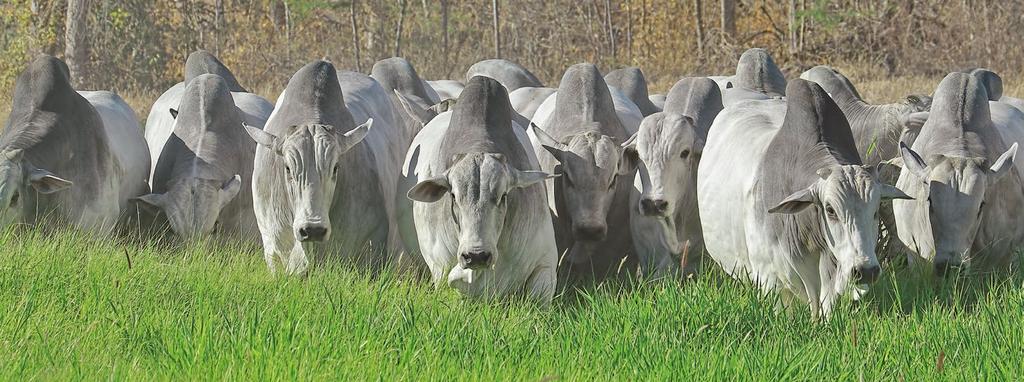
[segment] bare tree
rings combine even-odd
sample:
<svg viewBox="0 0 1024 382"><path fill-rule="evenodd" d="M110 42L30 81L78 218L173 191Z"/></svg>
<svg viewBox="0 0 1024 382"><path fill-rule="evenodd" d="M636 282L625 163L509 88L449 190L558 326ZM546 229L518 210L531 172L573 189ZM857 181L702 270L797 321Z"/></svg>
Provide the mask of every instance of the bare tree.
<svg viewBox="0 0 1024 382"><path fill-rule="evenodd" d="M221 54L222 35L224 12L224 0L215 0L214 19L214 26L215 54L220 57Z"/></svg>
<svg viewBox="0 0 1024 382"><path fill-rule="evenodd" d="M499 10L499 0L492 0L493 16L493 28L494 38L495 54L495 58L501 58L501 42Z"/></svg>
<svg viewBox="0 0 1024 382"><path fill-rule="evenodd" d="M788 5L788 28L789 50L791 55L797 54L799 46L798 41L799 26L797 23L798 15L797 0L789 0Z"/></svg>
<svg viewBox="0 0 1024 382"><path fill-rule="evenodd" d="M697 46L698 56L702 58L704 54L704 29L702 11L702 0L694 0L695 21L696 33L696 42Z"/></svg>
<svg viewBox="0 0 1024 382"><path fill-rule="evenodd" d="M352 0L350 3L350 13L352 30L353 36L352 36L354 48L356 67L358 72L362 72L361 61L359 32L357 18L357 0Z"/></svg>
<svg viewBox="0 0 1024 382"><path fill-rule="evenodd" d="M87 16L88 0L68 0L67 7L65 43L66 43L65 57L70 71L70 79L73 86L78 87L83 85L87 76L88 54L87 40L88 36Z"/></svg>
<svg viewBox="0 0 1024 382"><path fill-rule="evenodd" d="M402 34L405 18L408 2L408 0L401 0L400 13L398 22L396 30L395 45L395 50L394 57L401 57L401 42Z"/></svg>
<svg viewBox="0 0 1024 382"><path fill-rule="evenodd" d="M448 0L441 0L441 15L442 39L444 62L445 73L446 77L450 72L450 61L449 38L448 18L449 14Z"/></svg>
<svg viewBox="0 0 1024 382"><path fill-rule="evenodd" d="M616 57L617 52L616 40L612 20L611 11L612 5L611 0L605 0L605 22L607 25L607 31L610 47L611 55L613 59Z"/></svg>
<svg viewBox="0 0 1024 382"><path fill-rule="evenodd" d="M729 38L733 38L736 32L735 13L736 4L734 0L721 0L721 27L724 34Z"/></svg>

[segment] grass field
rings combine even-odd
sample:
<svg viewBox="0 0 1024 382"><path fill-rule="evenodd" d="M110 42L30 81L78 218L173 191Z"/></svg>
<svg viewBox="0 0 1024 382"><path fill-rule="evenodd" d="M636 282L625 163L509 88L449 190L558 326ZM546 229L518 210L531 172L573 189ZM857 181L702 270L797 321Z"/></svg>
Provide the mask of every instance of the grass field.
<svg viewBox="0 0 1024 382"><path fill-rule="evenodd" d="M307 280L270 276L258 251L199 245L181 249L151 244L123 244L71 234L51 235L26 232L0 236L0 367L0 380L69 380L257 380L286 379L389 380L692 380L696 379L851 380L1016 379L1024 369L1024 286L1019 275L979 281L928 281L901 271L887 274L865 302L843 304L830 322L812 322L806 310L776 310L774 299L762 298L750 287L715 274L688 283L625 281L582 288L565 288L550 308L539 308L525 302L485 303L466 301L450 290L391 275L370 276L340 264L315 268Z"/></svg>

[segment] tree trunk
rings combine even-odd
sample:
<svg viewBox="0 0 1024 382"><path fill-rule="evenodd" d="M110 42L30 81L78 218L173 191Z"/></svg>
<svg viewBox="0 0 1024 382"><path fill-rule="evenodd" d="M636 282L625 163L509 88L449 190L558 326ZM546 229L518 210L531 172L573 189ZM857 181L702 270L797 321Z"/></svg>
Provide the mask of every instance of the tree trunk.
<svg viewBox="0 0 1024 382"><path fill-rule="evenodd" d="M398 22L396 30L395 44L395 48L394 57L401 57L401 42L402 34L408 1L409 0L401 0L400 13Z"/></svg>
<svg viewBox="0 0 1024 382"><path fill-rule="evenodd" d="M704 29L702 11L702 0L694 0L695 19L696 33L696 42L698 54L698 58L703 58L704 54Z"/></svg>
<svg viewBox="0 0 1024 382"><path fill-rule="evenodd" d="M445 72L446 78L450 73L450 59L449 40L448 17L449 13L448 0L441 0L441 14L442 40Z"/></svg>
<svg viewBox="0 0 1024 382"><path fill-rule="evenodd" d="M214 30L215 36L214 35L215 53L218 57L221 55L221 50L223 29L224 7L224 0L215 0Z"/></svg>
<svg viewBox="0 0 1024 382"><path fill-rule="evenodd" d="M356 66L358 72L362 72L361 64L360 43L359 32L357 18L357 0L352 0L350 3L350 12L351 22L353 37L353 42Z"/></svg>
<svg viewBox="0 0 1024 382"><path fill-rule="evenodd" d="M627 27L626 25L627 53L628 59L631 66L633 63L633 23L632 2L626 2L627 10Z"/></svg>
<svg viewBox="0 0 1024 382"><path fill-rule="evenodd" d="M734 37L736 32L735 13L736 3L735 5L735 0L721 0L721 24L722 30L725 36L730 39Z"/></svg>
<svg viewBox="0 0 1024 382"><path fill-rule="evenodd" d="M605 0L605 22L607 26L607 32L610 45L610 50L613 61L616 58L617 52L616 40L612 20L611 13L611 9L612 5L611 0Z"/></svg>
<svg viewBox="0 0 1024 382"><path fill-rule="evenodd" d="M499 0L492 0L493 16L493 30L494 38L495 54L495 58L501 58L501 42L500 21L500 17Z"/></svg>
<svg viewBox="0 0 1024 382"><path fill-rule="evenodd" d="M788 5L788 17L789 47L790 55L796 55L798 52L798 35L799 27L797 23L797 0L789 0Z"/></svg>
<svg viewBox="0 0 1024 382"><path fill-rule="evenodd" d="M70 73L70 78L72 85L76 88L81 87L86 81L88 74L87 69L89 57L87 44L88 36L87 16L88 4L88 0L68 0L67 8L65 41L66 45L65 57Z"/></svg>

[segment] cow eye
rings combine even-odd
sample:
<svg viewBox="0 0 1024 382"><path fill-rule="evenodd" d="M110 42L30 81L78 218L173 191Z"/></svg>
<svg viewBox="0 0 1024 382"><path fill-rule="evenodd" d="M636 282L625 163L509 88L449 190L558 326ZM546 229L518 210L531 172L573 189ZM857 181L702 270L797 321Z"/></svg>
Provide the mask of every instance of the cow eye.
<svg viewBox="0 0 1024 382"><path fill-rule="evenodd" d="M333 176L335 176L335 178L338 174L340 165L338 164L336 164L333 168L332 173L333 171Z"/></svg>
<svg viewBox="0 0 1024 382"><path fill-rule="evenodd" d="M687 159L690 153L690 151L689 149L685 149L681 152L680 157L682 159Z"/></svg>
<svg viewBox="0 0 1024 382"><path fill-rule="evenodd" d="M460 227L458 215L456 199L455 198L453 193L451 196L451 201L450 203L451 209L450 209L453 221L455 223L456 227Z"/></svg>
<svg viewBox="0 0 1024 382"><path fill-rule="evenodd" d="M826 212L828 217L833 219L837 218L837 214L834 208L830 205L826 205Z"/></svg>
<svg viewBox="0 0 1024 382"><path fill-rule="evenodd" d="M12 197L10 201L10 207L12 207L16 206L19 200L19 196L20 196L18 192L15 192Z"/></svg>

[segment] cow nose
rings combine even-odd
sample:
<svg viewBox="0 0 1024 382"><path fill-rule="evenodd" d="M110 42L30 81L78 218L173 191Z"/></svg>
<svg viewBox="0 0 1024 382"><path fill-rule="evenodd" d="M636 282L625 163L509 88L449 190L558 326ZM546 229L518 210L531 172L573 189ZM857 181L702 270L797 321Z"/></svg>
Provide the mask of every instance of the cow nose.
<svg viewBox="0 0 1024 382"><path fill-rule="evenodd" d="M860 282L865 283L874 283L878 278L880 274L880 266L876 265L870 265L866 266L858 267L854 269L853 274L854 278Z"/></svg>
<svg viewBox="0 0 1024 382"><path fill-rule="evenodd" d="M574 226L574 235L579 239L593 241L601 241L606 237L607 229L606 225L587 225L583 226Z"/></svg>
<svg viewBox="0 0 1024 382"><path fill-rule="evenodd" d="M661 199L657 199L643 198L640 203L641 213L646 216L661 216L665 214L668 208L668 202Z"/></svg>
<svg viewBox="0 0 1024 382"><path fill-rule="evenodd" d="M488 266L492 257L492 253L488 251L467 251L460 255L464 268L475 269L480 269Z"/></svg>
<svg viewBox="0 0 1024 382"><path fill-rule="evenodd" d="M300 241L304 242L313 241L323 241L328 231L326 227L318 225L306 225L299 228L298 232Z"/></svg>

